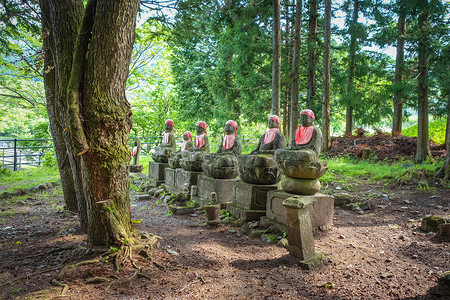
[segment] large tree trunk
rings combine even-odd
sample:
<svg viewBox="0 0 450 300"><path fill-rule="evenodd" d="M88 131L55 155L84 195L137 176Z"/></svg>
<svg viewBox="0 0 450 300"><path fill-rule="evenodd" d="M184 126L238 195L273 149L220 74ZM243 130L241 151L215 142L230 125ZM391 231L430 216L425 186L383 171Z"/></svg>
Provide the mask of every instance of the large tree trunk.
<svg viewBox="0 0 450 300"><path fill-rule="evenodd" d="M347 88L347 101L348 101L346 109L346 124L345 135L352 135L353 117L354 101L353 97L354 93L354 84L355 62L355 58L357 46L357 42L356 27L358 17L359 5L359 0L354 0L352 20L349 28L351 36L349 55L348 77Z"/></svg>
<svg viewBox="0 0 450 300"><path fill-rule="evenodd" d="M87 217L88 241L90 245L108 245L129 244L133 229L130 212L128 171L130 154L128 147L128 138L132 123L130 106L125 98L125 89L134 38L135 24L139 1L131 0L118 1L110 0L89 0L81 23L74 20L75 10L68 10L61 24L52 23L50 29L54 37L54 45L58 47L64 44L65 37L74 29L77 33L75 46L61 48L58 53L58 58L53 57L58 63L65 62L60 68L69 72L70 76L64 73L56 73L57 80L67 87L65 113L68 125L63 127L70 137L71 145L81 162L82 188L85 198L85 206L83 210ZM50 10L58 6L82 5L71 0L60 0L46 1L42 0L40 4L44 7L49 3Z"/></svg>
<svg viewBox="0 0 450 300"><path fill-rule="evenodd" d="M322 151L327 153L331 146L330 119L330 86L331 52L331 0L325 0L325 8L324 31L324 43L323 66L323 87L322 110L322 132L323 140Z"/></svg>
<svg viewBox="0 0 450 300"><path fill-rule="evenodd" d="M307 97L306 104L307 108L312 109L313 107L313 102L316 92L316 55L317 33L317 0L309 0L309 24L308 47L308 62Z"/></svg>
<svg viewBox="0 0 450 300"><path fill-rule="evenodd" d="M272 76L272 114L279 116L280 114L280 100L281 78L281 36L280 13L280 0L273 0L273 53Z"/></svg>
<svg viewBox="0 0 450 300"><path fill-rule="evenodd" d="M418 134L416 155L415 158L415 162L421 163L431 156L429 145L428 118L428 88L427 84L428 70L428 14L428 0L423 0L419 2L420 9L418 18L419 32L418 59L418 70L419 74L418 79Z"/></svg>
<svg viewBox="0 0 450 300"><path fill-rule="evenodd" d="M78 211L80 218L81 226L86 230L87 222L87 217L84 197L81 180L80 161L73 152L67 128L66 103L66 92L71 70L72 54L78 33L79 24L81 23L83 7L81 2L65 1L51 0L53 1L40 1L42 17L44 60L44 79L46 94L48 112L58 165L60 173L65 202L69 210L74 211Z"/></svg>
<svg viewBox="0 0 450 300"><path fill-rule="evenodd" d="M294 142L295 144L295 133L298 126L299 110L299 80L300 58L301 41L302 11L302 0L296 0L295 22L294 38L293 57L292 61L291 96L290 115L289 138L290 144Z"/></svg>
<svg viewBox="0 0 450 300"><path fill-rule="evenodd" d="M445 143L445 147L447 152L447 156L450 155L450 91L446 91L448 92L447 96L448 100L447 105L447 117L446 128Z"/></svg>
<svg viewBox="0 0 450 300"><path fill-rule="evenodd" d="M394 83L395 90L394 91L394 108L393 121L392 134L393 136L401 134L402 130L402 119L403 115L402 113L404 98L404 94L402 85L404 68L405 32L406 34L406 18L405 14L401 8L399 15L398 22L397 50L396 53L396 61Z"/></svg>

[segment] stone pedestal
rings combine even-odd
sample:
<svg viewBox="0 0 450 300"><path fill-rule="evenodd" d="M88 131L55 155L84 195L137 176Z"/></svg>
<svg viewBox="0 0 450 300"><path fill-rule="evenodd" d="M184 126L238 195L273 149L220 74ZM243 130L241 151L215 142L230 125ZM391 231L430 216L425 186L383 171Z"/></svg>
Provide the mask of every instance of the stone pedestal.
<svg viewBox="0 0 450 300"><path fill-rule="evenodd" d="M181 169L177 169L176 177L175 178L175 182L174 186L180 190L184 190L184 189L187 185L189 192L190 190L192 185L197 185L197 183L199 175L203 174L203 172L185 171L187 170Z"/></svg>
<svg viewBox="0 0 450 300"><path fill-rule="evenodd" d="M223 204L234 201L235 193L234 184L237 179L218 179L212 178L203 174L198 176L197 187L198 189L197 196L193 198L201 205L207 204L210 199L213 192L217 194L217 203Z"/></svg>
<svg viewBox="0 0 450 300"><path fill-rule="evenodd" d="M241 180L237 180L234 185L235 193L235 197L233 203L227 205L227 209L232 215L245 221L252 221L259 220L261 217L266 215L267 195L269 191L278 189L278 185L262 185L252 184L246 183Z"/></svg>
<svg viewBox="0 0 450 300"><path fill-rule="evenodd" d="M333 224L334 202L334 197L332 196L318 193L314 195L300 196L304 199L315 199L314 203L310 205L309 211L313 230L330 230ZM287 221L286 218L286 211L283 205L283 201L288 198L296 195L280 190L276 191L269 191L267 197L266 218L263 218L265 222L269 221L273 227L283 230L286 228Z"/></svg>
<svg viewBox="0 0 450 300"><path fill-rule="evenodd" d="M283 201L283 205L286 210L287 222L286 231L289 244L288 249L291 255L302 260L301 266L306 269L311 269L317 266L325 259L321 253L316 254L314 246L314 240L310 215L310 209L316 201L314 198L306 196L294 196L288 198Z"/></svg>
<svg viewBox="0 0 450 300"><path fill-rule="evenodd" d="M175 183L176 173L181 169L166 168L165 170L165 174L164 183L169 186L175 187Z"/></svg>
<svg viewBox="0 0 450 300"><path fill-rule="evenodd" d="M159 186L164 183L165 175L165 169L169 167L170 166L166 163L160 163L151 161L150 163L149 161L149 173L150 185L154 186L155 187Z"/></svg>

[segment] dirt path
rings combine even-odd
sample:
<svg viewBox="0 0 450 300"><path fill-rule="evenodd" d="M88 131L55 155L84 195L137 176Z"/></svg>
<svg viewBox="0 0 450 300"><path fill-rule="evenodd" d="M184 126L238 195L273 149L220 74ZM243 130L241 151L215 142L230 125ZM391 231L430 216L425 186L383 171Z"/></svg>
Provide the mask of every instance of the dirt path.
<svg viewBox="0 0 450 300"><path fill-rule="evenodd" d="M363 215L336 207L333 230L315 234L316 250L323 252L329 259L325 264L313 271L302 270L283 247L265 243L258 239L242 234L240 229L227 225L211 228L204 225L205 215L189 216L167 216L165 206L154 199L147 201L132 200L132 219L143 219L136 227L163 237L159 247L151 252L151 260L135 255L135 259L143 272L150 275L150 279L138 278L127 284L115 284L107 290L109 283L131 276L135 271L130 265L115 274L112 263L79 267L66 273L64 281L69 287L65 298L72 299L384 299L437 298L433 290L437 283L438 274L450 268L450 243L418 229L422 215L436 211L450 213L449 207L450 191L446 189L429 191L403 187L399 192L395 187L364 186L357 189L361 195L370 191L374 195L379 195L382 191L390 195L390 204L383 209L368 210ZM31 292L42 291L28 299L56 298L61 289L50 286L50 281L67 264L92 258L94 254L86 255L80 246L84 247L86 237L78 231L75 217L61 213L56 207L61 207L61 196L56 193L19 204L10 203L2 206L2 214L0 230L0 299L11 299ZM85 280L94 276L102 276L108 281L95 284L85 284ZM52 250L73 245L73 250L51 252ZM374 196L373 202L375 206L381 202L380 197ZM5 217L3 212L12 211L16 212ZM31 201L38 204L30 206ZM16 278L22 279L11 283Z"/></svg>

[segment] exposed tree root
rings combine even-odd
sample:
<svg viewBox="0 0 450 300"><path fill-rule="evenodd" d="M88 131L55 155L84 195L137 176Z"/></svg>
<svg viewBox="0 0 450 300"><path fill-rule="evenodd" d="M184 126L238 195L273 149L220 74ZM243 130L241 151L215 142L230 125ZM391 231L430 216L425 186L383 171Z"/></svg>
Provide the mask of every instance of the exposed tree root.
<svg viewBox="0 0 450 300"><path fill-rule="evenodd" d="M116 273L120 271L120 267L125 265L126 261L129 261L134 268L139 269L133 258L132 251L143 252L148 256L145 258L151 258L149 251L154 248L158 244L161 237L154 235L148 235L144 240L138 239L133 241L140 241L131 245L123 245L118 248L112 248L104 253L99 257L95 259L79 262L71 265L65 266L55 278L50 283L55 286L63 287L60 295L64 295L68 289L68 285L61 282L68 268L75 270L77 267L90 264L94 264L107 261L113 260ZM138 270L131 276L125 279L113 281L108 285L107 290L114 284L118 284L120 285L128 283L138 277L142 277L150 279L150 276ZM86 284L97 284L107 282L110 280L104 277L93 277L85 281Z"/></svg>
<svg viewBox="0 0 450 300"><path fill-rule="evenodd" d="M149 281L151 276L140 271L135 271L134 274L127 278L126 279L118 280L109 284L105 290L105 291L109 290L112 286L116 284L118 285L129 284L135 279L139 277L148 279Z"/></svg>

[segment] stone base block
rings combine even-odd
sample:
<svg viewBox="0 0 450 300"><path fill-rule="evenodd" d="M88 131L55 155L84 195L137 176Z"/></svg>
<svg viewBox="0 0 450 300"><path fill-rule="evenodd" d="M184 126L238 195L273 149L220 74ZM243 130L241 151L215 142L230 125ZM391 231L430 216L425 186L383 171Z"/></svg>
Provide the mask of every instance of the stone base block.
<svg viewBox="0 0 450 300"><path fill-rule="evenodd" d="M267 192L274 190L278 190L278 185L259 185L246 183L241 180L237 180L235 183L235 197L234 204L249 210L266 210L267 198Z"/></svg>
<svg viewBox="0 0 450 300"><path fill-rule="evenodd" d="M233 203L228 203L226 207L226 210L233 216L237 219L240 219L245 222L252 221L256 221L260 220L260 218L266 215L266 210L252 210L246 209L237 205Z"/></svg>
<svg viewBox="0 0 450 300"><path fill-rule="evenodd" d="M324 254L320 252L316 252L314 256L308 259L300 261L299 264L299 266L303 269L307 270L311 270L318 267L319 266L325 261L327 260L327 259Z"/></svg>
<svg viewBox="0 0 450 300"><path fill-rule="evenodd" d="M310 206L310 213L311 223L313 230L330 230L333 224L334 202L334 198L333 196L316 193L318 194L307 196L300 196L307 198L311 197L316 200L315 203ZM283 204L283 200L296 195L280 190L276 191L269 191L267 197L266 218L264 218L264 222L273 221L271 225L280 230L286 230L286 210Z"/></svg>
<svg viewBox="0 0 450 300"><path fill-rule="evenodd" d="M186 170L179 168L181 169L177 169L176 177L175 178L175 182L174 186L180 190L183 190L187 185L189 192L192 185L197 185L199 175L203 174L203 172L186 171Z"/></svg>
<svg viewBox="0 0 450 300"><path fill-rule="evenodd" d="M170 166L166 163L160 163L151 161L150 163L149 161L149 176L151 185L156 187L164 183L165 175L165 169L169 167Z"/></svg>
<svg viewBox="0 0 450 300"><path fill-rule="evenodd" d="M170 186L175 186L175 181L177 170L181 170L180 169L166 168L165 171L165 176L164 181L165 185Z"/></svg>
<svg viewBox="0 0 450 300"><path fill-rule="evenodd" d="M215 192L217 195L217 202L223 204L221 203L231 202L234 200L235 194L234 184L237 179L217 179L209 177L205 175L199 175L197 183L198 191L197 197L192 197L201 205L207 204L211 197L211 193Z"/></svg>

